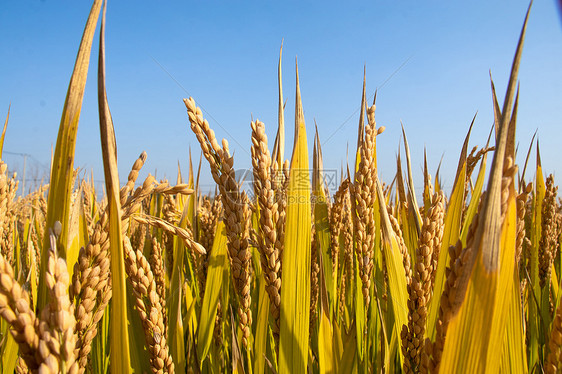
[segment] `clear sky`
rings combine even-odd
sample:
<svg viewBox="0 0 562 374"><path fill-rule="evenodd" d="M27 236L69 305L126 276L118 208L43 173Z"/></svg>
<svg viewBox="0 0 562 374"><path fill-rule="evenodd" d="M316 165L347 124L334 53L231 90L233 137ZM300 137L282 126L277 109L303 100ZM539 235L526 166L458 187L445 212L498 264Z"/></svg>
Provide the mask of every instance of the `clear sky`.
<svg viewBox="0 0 562 374"><path fill-rule="evenodd" d="M175 181L178 161L186 174L190 146L196 163L200 156L199 146L191 130L182 97L193 96L219 138L227 138L235 155L235 168L250 168L250 123L252 116L263 121L271 143L274 139L277 123L277 67L279 47L283 43L283 83L286 105L287 144L286 157L290 156L294 113L295 59L298 55L301 90L309 143L312 150L314 118L318 124L326 169L339 169L346 158L346 146L355 149L364 64L367 71L367 92L370 99L378 87L376 120L388 130L378 139L379 175L389 183L394 175L402 120L410 143L415 181L421 187L424 146L427 150L430 169L433 175L443 154L442 181L449 194L454 177L460 148L473 115L478 112L470 145L484 145L493 119L489 72L493 75L501 104L528 1L353 1L349 2L291 1L114 1L108 3L106 45L108 98L116 130L120 176L123 182L135 158L145 149L149 156L144 170ZM11 102L11 112L4 151L27 154L28 179L45 174L56 138L66 92L89 7L89 1L27 1L5 0L0 8L0 115L2 123ZM547 174L559 169L562 110L562 31L560 14L555 0L536 0L533 6L520 71L521 92L518 118L519 164L523 159L534 131L538 129L543 166ZM103 181L96 89L97 42L96 37L78 133L75 165L94 172L95 180ZM21 174L23 156L5 153L4 159ZM201 178L203 191L211 189L212 180L205 160Z"/></svg>

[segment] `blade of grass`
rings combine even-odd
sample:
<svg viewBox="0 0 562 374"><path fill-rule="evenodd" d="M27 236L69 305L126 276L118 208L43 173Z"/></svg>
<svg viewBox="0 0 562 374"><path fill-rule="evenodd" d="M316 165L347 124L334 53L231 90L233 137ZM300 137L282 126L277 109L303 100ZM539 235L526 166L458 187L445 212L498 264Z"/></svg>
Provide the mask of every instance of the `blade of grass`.
<svg viewBox="0 0 562 374"><path fill-rule="evenodd" d="M284 120L284 105L283 101L282 78L282 70L281 66L283 42L282 41L280 49L278 67L278 90L279 94L278 109L278 128L274 144L274 149L272 153L272 161L277 163L277 169L281 170L284 160L285 135Z"/></svg>
<svg viewBox="0 0 562 374"><path fill-rule="evenodd" d="M410 216L414 219L416 231L418 236L420 234L421 226L421 217L419 211L419 207L416 198L411 165L411 158L408 143L403 124L401 122L402 131L404 142L404 148L406 157L408 178L407 183L408 187L409 205L409 212Z"/></svg>
<svg viewBox="0 0 562 374"><path fill-rule="evenodd" d="M226 235L223 221L219 221L217 227L212 249L209 255L209 259L205 289L199 320L198 336L197 343L197 354L200 361L200 368L202 368L203 362L206 358L211 344L214 330L218 304L221 295L222 281L224 277L223 273L228 272L229 268L226 245Z"/></svg>
<svg viewBox="0 0 562 374"><path fill-rule="evenodd" d="M279 373L306 373L309 339L310 281L311 245L311 227L310 184L306 130L301 100L297 68L295 124L295 144L292 157L290 171L287 204L285 242L283 257L282 277L284 281L281 293L281 312Z"/></svg>
<svg viewBox="0 0 562 374"><path fill-rule="evenodd" d="M478 372L497 373L501 363L501 352L513 281L513 274L515 270L516 212L514 181L513 176L509 186L504 219L502 221L502 179L504 179L504 163L505 153L511 148L508 142L510 120L509 115L512 106L519 64L531 5L529 5L514 59L502 112L502 119L498 130L496 146L486 195L471 248L455 286L455 297L452 301L453 315L449 325L440 369L444 372ZM473 328L478 324L479 329Z"/></svg>
<svg viewBox="0 0 562 374"><path fill-rule="evenodd" d="M540 158L540 151L538 141L537 142L537 149L536 172L534 187L535 189L532 199L532 207L533 215L531 219L531 231L530 235L531 239L530 258L529 265L530 269L529 273L530 279L529 292L533 295L532 297L540 302L541 298L541 291L539 277L539 247L541 238L542 224L542 208L546 190L545 181L543 174ZM544 336L541 336L541 326L540 308L535 302L529 302L529 340L528 344L529 356L529 371L532 371L535 366L539 364L540 358L540 349L541 341L544 341Z"/></svg>
<svg viewBox="0 0 562 374"><path fill-rule="evenodd" d="M401 254L395 234L392 228L386 207L384 203L384 198L381 186L377 176L375 175L376 192L378 197L381 222L382 240L382 247L386 264L388 277L388 300L390 301L394 318L394 325L393 332L388 331L391 335L394 333L399 338L403 325L408 324L408 311L407 304L408 300L407 291L407 286L402 254ZM401 350L397 349L400 368L403 364L403 356ZM393 348L391 343L391 350Z"/></svg>
<svg viewBox="0 0 562 374"><path fill-rule="evenodd" d="M100 124L100 130L106 189L108 200L110 253L112 288L112 303L110 344L111 350L111 373L131 373L127 311L127 297L126 292L124 256L121 223L120 189L117 165L117 152L114 128L108 104L105 83L105 18L107 3L105 0L100 31L100 40L98 70L98 97Z"/></svg>
<svg viewBox="0 0 562 374"><path fill-rule="evenodd" d="M321 253L324 278L328 292L329 301L327 300L329 307L327 311L329 317L331 318L337 299L337 289L336 291L337 277L334 281L334 274L332 274L332 265L330 260L331 240L328 214L327 195L324 184L322 153L318 133L316 126L314 154L313 157L313 177L312 190L314 201L314 222L316 234Z"/></svg>
<svg viewBox="0 0 562 374"><path fill-rule="evenodd" d="M436 331L435 327L437 320L441 295L445 286L446 274L446 268L449 261L449 253L448 248L456 243L459 237L461 230L461 224L462 212L464 201L464 185L466 177L466 163L468 143L472 127L471 124L462 148L455 181L444 220L444 229L435 278L433 293L431 300L429 312L426 324L426 330L429 338L433 341L435 340Z"/></svg>
<svg viewBox="0 0 562 374"><path fill-rule="evenodd" d="M257 323L255 336L253 370L254 373L263 373L265 369L265 358L267 350L266 350L268 326L269 308L269 298L266 289L266 283L262 272L259 277L258 294L258 298L259 302Z"/></svg>
<svg viewBox="0 0 562 374"><path fill-rule="evenodd" d="M49 228L53 227L56 221L61 222L62 226L61 234L58 238L57 246L60 256L66 259L66 255L69 227L68 223L70 213L73 176L74 170L73 165L77 130L87 76L92 42L102 3L102 0L94 0L83 34L73 72L69 85L61 119L54 155L52 161L48 200L47 215L45 223L45 227ZM40 277L40 281L38 293L37 310L42 310L47 301L47 290L44 277ZM45 274L48 257L48 251L43 251L41 257L41 269L40 274ZM49 248L49 233L46 229L42 247ZM68 263L69 268L75 265Z"/></svg>

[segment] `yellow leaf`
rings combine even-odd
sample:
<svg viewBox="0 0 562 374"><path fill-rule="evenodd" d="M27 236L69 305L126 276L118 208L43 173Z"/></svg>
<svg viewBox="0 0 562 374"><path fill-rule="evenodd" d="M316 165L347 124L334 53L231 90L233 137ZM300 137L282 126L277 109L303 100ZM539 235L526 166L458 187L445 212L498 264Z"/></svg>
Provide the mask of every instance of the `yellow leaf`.
<svg viewBox="0 0 562 374"><path fill-rule="evenodd" d="M74 170L73 165L77 130L88 70L92 42L102 3L102 0L95 0L93 4L84 30L72 76L70 81L64 106L52 163L49 189L47 215L45 225L46 229L42 247L49 249L49 228L53 228L56 221L62 222L62 230L57 243L57 248L61 257L66 258L67 242L69 229L68 225L70 210L70 203ZM39 293L37 303L40 311L46 303L47 292L44 277L40 277ZM45 274L48 255L48 250L43 250L41 258L41 274Z"/></svg>
<svg viewBox="0 0 562 374"><path fill-rule="evenodd" d="M112 359L110 361L112 373L131 373L129 345L129 337L127 313L127 305L126 280L121 222L120 189L117 165L117 151L113 124L107 100L105 82L105 14L107 2L105 1L100 32L100 40L98 74L98 94L100 121L100 130L106 189L108 201L109 229L110 255L110 264L112 284L112 300L110 346Z"/></svg>
<svg viewBox="0 0 562 374"><path fill-rule="evenodd" d="M380 183L375 175L376 186L379 204L379 211L381 219L382 239L382 246L387 268L389 300L391 304L394 317L394 332L399 338L403 325L408 324L408 314L407 301L408 301L405 271L403 263L403 257L400 251L396 237L391 225L386 208L384 204L384 197ZM403 357L401 349L397 349L401 368Z"/></svg>
<svg viewBox="0 0 562 374"><path fill-rule="evenodd" d="M220 221L217 226L216 232L212 249L209 255L207 275L204 294L199 322L197 346L197 352L201 368L208 353L212 340L216 317L218 303L220 299L222 285L222 281L224 277L223 273L228 271L229 267L227 255L226 240L226 235L224 227L224 222Z"/></svg>
<svg viewBox="0 0 562 374"><path fill-rule="evenodd" d="M310 278L311 250L311 227L310 182L306 130L300 97L300 89L298 83L298 69L297 71L297 87L295 119L295 143L291 162L286 212L286 226L282 273L283 284L281 294L281 311L279 373L283 374L287 373L306 374L309 340Z"/></svg>

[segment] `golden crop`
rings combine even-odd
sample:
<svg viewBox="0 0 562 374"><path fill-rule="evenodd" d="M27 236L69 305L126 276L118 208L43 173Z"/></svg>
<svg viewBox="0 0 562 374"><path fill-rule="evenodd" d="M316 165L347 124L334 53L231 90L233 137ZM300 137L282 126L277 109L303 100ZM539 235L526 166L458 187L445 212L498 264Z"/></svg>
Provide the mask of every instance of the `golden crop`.
<svg viewBox="0 0 562 374"><path fill-rule="evenodd" d="M332 197L324 183L321 147L316 133L311 168L297 69L295 140L290 160L285 158L285 128L279 56L279 118L276 138L268 143L264 122L250 122L253 180L252 199L236 179L233 157L226 139L219 142L193 98L185 99L186 117L209 166L219 194L202 195L191 164L187 181L173 185L150 176L137 185L137 177L148 156L143 152L134 163L124 186L119 186L113 125L105 92L104 11L101 0L94 0L69 86L52 163L50 183L25 196L15 198L18 184L1 158L8 117L0 140L0 365L2 372L119 373L186 373L369 373L388 372L495 373L560 372L562 355L561 257L562 224L561 205L552 175L545 178L538 158L534 182L526 183L515 162L516 82L527 21L521 33L503 107L495 100L495 135L490 146L469 148L470 130L463 145L452 192L442 190L437 178L433 182L425 165L422 199L418 204L412 178L410 156L405 131L406 173L403 179L401 160L397 160L397 178L389 186L378 180L376 142L385 129L375 122L375 103L367 104L364 87L355 159ZM100 130L106 185L105 197L100 200L91 182L78 178L73 163L78 122L95 28L102 10L98 68Z"/></svg>

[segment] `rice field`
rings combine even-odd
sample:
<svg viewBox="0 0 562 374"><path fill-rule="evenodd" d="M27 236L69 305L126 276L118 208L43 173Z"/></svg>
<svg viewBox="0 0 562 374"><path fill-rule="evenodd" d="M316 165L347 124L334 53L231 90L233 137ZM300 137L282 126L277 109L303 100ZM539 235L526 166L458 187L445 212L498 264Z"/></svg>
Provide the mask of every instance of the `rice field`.
<svg viewBox="0 0 562 374"><path fill-rule="evenodd" d="M470 146L470 131L461 147L454 185L450 191L441 189L438 175L431 176L425 162L423 186L414 187L408 140L403 129L405 160L397 159L396 178L382 182L377 173L377 142L387 141L375 118L376 102L367 103L364 80L357 146L333 196L327 189L318 131L309 150L297 71L293 145L285 144L285 133L293 129L284 119L281 55L279 59L279 115L275 139L267 139L264 122L250 122L252 165L238 165L227 140L218 139L193 98L184 99L188 128L196 137L203 155L198 166L191 161L188 176L179 175L175 184L152 177L137 180L148 155L143 152L131 167L126 185L119 185L114 128L106 95L104 34L105 7L101 0L94 0L69 85L51 166L50 180L30 194L17 197L18 183L1 158L9 115L8 111L0 141L0 365L3 373L175 373L551 373L562 372L562 252L562 205L553 176L542 171L539 148L532 139L529 150L516 149L518 93L517 77L529 12L516 49L503 105L497 101L493 83L494 127L485 147ZM76 133L97 22L101 22L97 65L100 137L103 156L105 191L96 191L92 180L81 178L74 165ZM202 161L209 165L217 193L204 195L198 185ZM536 165L515 165L516 152L537 152ZM244 188L235 171L244 166L252 169L251 192Z"/></svg>

